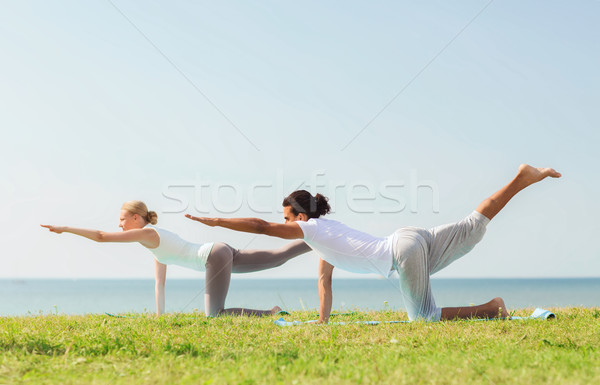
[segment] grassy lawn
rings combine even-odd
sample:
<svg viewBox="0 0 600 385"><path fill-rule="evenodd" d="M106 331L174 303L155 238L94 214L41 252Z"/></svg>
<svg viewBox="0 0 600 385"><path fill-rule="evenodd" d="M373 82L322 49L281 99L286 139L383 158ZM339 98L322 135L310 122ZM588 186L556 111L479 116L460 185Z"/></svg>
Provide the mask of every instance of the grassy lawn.
<svg viewBox="0 0 600 385"><path fill-rule="evenodd" d="M103 315L70 316L54 315L19 317L0 317L0 383L63 384L80 383L105 384L328 384L380 384L463 384L467 383L518 384L600 384L600 308L556 308L557 320L497 321L480 322L460 321L455 322L367 325L310 325L280 327L273 324L274 318L223 317L212 319L196 314L172 314L157 318L149 314L133 314L128 318L116 318ZM363 312L337 317L339 321L407 319L405 313L390 312ZM315 318L315 312L293 312L286 320L306 320ZM514 315L529 315L530 310L518 310Z"/></svg>

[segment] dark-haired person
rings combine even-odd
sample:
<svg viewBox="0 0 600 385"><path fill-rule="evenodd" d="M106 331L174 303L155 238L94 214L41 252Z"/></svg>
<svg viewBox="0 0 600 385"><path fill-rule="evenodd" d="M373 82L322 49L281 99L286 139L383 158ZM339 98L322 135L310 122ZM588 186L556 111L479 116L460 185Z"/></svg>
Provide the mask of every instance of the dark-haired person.
<svg viewBox="0 0 600 385"><path fill-rule="evenodd" d="M220 314L247 315L272 315L282 310L276 306L269 310L261 310L238 308L223 309L229 288L231 273L248 273L273 268L281 265L292 258L311 250L303 241L296 241L276 250L241 250L235 249L224 243L212 243L195 244L182 239L176 234L156 226L157 222L157 214L153 211L148 211L147 207L142 201L127 201L121 208L119 225L123 232L107 232L62 226L40 225L55 233L72 233L99 242L138 242L152 252L155 257L155 288L157 316L165 312L165 292L166 270L168 264L174 264L200 271L206 271L205 282L205 316L216 316Z"/></svg>
<svg viewBox="0 0 600 385"><path fill-rule="evenodd" d="M315 197L303 190L293 192L283 201L285 224L266 222L257 218L233 219L187 217L210 226L219 226L239 231L264 234L287 239L303 239L320 256L319 273L320 322L328 322L332 301L331 279L334 266L356 273L376 273L388 277L394 269L399 273L402 293L410 321L421 319L432 321L471 317L482 318L507 317L508 313L502 298L495 298L485 304L463 307L436 307L430 285L430 275L440 270L467 253L482 239L489 221L497 215L513 196L526 187L548 177L559 178L561 174L550 168L537 168L527 165L521 165L515 178L509 183L480 204L475 211L459 222L427 229L406 227L385 238L376 237L349 227L337 221L320 218L331 210L326 198L318 193Z"/></svg>

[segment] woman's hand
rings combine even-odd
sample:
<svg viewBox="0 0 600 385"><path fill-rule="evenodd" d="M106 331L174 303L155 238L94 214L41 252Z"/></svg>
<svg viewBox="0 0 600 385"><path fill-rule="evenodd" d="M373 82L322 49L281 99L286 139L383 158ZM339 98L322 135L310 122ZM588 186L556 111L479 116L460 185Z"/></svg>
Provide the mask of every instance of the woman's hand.
<svg viewBox="0 0 600 385"><path fill-rule="evenodd" d="M41 225L39 226L49 229L49 231L54 232L58 234L60 234L65 231L65 227L63 226L42 225Z"/></svg>
<svg viewBox="0 0 600 385"><path fill-rule="evenodd" d="M218 225L218 218L217 218L196 217L189 214L185 214L185 217L192 220L197 221L204 224L209 226L214 227Z"/></svg>

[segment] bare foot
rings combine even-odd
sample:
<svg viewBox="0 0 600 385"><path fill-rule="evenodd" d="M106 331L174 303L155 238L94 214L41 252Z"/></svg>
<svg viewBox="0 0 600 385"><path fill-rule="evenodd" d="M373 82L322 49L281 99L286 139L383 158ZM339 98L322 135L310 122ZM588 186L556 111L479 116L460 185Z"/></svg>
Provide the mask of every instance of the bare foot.
<svg viewBox="0 0 600 385"><path fill-rule="evenodd" d="M503 318L509 318L510 316L506 308L506 306L502 298L500 297L496 297L489 302L490 307L494 313L490 314L491 318L496 318L494 317Z"/></svg>
<svg viewBox="0 0 600 385"><path fill-rule="evenodd" d="M522 164L519 168L517 177L521 179L527 185L533 184L542 180L546 178L546 177L559 178L563 175L551 168L535 168L531 166L526 164Z"/></svg>

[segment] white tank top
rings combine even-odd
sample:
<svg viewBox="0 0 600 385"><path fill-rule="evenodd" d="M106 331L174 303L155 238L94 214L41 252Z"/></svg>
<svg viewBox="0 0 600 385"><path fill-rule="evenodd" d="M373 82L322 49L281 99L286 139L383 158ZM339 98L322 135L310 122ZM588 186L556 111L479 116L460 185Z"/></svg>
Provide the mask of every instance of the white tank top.
<svg viewBox="0 0 600 385"><path fill-rule="evenodd" d="M206 271L206 263L214 243L210 243L198 244L189 242L183 239L174 233L152 225L148 224L147 227L155 230L159 236L160 242L158 247L152 249L148 248L155 256L159 262L167 265L172 264L185 267L199 271Z"/></svg>
<svg viewBox="0 0 600 385"><path fill-rule="evenodd" d="M391 274L393 255L393 235L383 238L378 237L353 229L338 221L321 218L313 218L306 221L296 221L304 233L304 240L319 256L319 257L335 267L348 271L358 273L375 273L387 277Z"/></svg>

